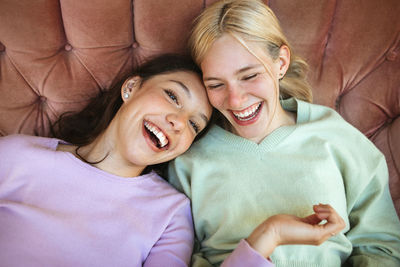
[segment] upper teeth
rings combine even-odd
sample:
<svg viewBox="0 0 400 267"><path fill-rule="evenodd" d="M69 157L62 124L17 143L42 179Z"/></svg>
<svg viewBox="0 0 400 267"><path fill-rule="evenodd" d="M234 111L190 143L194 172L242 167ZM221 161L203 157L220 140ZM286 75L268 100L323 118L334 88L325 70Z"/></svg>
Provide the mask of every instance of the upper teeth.
<svg viewBox="0 0 400 267"><path fill-rule="evenodd" d="M167 146L166 145L168 144L168 140L166 136L165 136L161 130L154 125L146 121L145 120L144 126L150 131L158 138L161 147Z"/></svg>
<svg viewBox="0 0 400 267"><path fill-rule="evenodd" d="M257 103L259 104L254 105L247 109L243 111L239 112L232 111L235 116L240 120L249 120L253 118L255 114L255 113L258 109L260 107L261 103Z"/></svg>

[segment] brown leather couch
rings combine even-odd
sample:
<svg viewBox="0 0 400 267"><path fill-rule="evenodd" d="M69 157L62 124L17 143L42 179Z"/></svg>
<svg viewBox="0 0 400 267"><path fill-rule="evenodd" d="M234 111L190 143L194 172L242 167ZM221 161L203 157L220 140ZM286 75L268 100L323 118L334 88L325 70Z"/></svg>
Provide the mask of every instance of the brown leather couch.
<svg viewBox="0 0 400 267"><path fill-rule="evenodd" d="M49 134L49 124L65 111L81 109L90 97L109 88L138 65L148 56L165 52L185 52L185 43L194 17L213 1L207 0L61 0L0 0L0 135L19 133L45 136ZM385 154L389 168L391 193L399 215L400 212L400 2L396 0L377 1L373 0L350 1L346 0L272 0L267 3L276 13L295 50L306 58L310 66L309 81L313 86L314 102L334 108L348 121L365 134Z"/></svg>

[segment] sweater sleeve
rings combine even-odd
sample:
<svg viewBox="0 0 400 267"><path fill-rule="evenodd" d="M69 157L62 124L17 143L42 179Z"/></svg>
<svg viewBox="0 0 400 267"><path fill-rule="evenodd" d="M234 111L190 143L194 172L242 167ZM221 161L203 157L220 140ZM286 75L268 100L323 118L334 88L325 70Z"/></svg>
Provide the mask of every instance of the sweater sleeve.
<svg viewBox="0 0 400 267"><path fill-rule="evenodd" d="M242 239L237 247L225 260L220 267L233 267L250 266L271 267L276 266L265 258L251 247L246 241Z"/></svg>
<svg viewBox="0 0 400 267"><path fill-rule="evenodd" d="M364 184L353 184L352 188L358 188L357 191L349 189L350 196L348 200L350 207L349 219L350 225L350 230L346 235L353 245L353 251L346 263L351 266L382 266L391 267L400 266L400 224L394 208L388 186L388 176L386 162L383 155L373 171L369 170L369 176L368 183Z"/></svg>
<svg viewBox="0 0 400 267"><path fill-rule="evenodd" d="M185 205L175 214L161 237L156 243L151 250L143 265L145 267L157 267L161 266L170 267L188 266L190 262L193 246L193 224L191 214L189 201L187 201L187 205Z"/></svg>
<svg viewBox="0 0 400 267"><path fill-rule="evenodd" d="M242 238L238 245L232 253L222 262L221 267L239 267L248 266L267 267L271 267L275 266L273 263L266 259L256 251ZM200 252L195 252L192 257L193 267L209 267L214 266L204 258Z"/></svg>

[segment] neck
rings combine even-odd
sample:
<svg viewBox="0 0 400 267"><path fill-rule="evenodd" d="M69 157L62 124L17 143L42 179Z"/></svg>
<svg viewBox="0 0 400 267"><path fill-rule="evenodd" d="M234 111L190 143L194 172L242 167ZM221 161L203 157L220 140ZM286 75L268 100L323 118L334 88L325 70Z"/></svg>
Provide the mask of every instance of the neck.
<svg viewBox="0 0 400 267"><path fill-rule="evenodd" d="M296 114L285 110L280 104L279 102L278 102L276 111L269 126L267 127L265 136L260 140L259 139L258 143L261 142L261 141L275 130L283 126L287 126L296 124Z"/></svg>
<svg viewBox="0 0 400 267"><path fill-rule="evenodd" d="M120 152L113 138L107 138L107 134L102 134L97 138L90 144L82 148L83 156L85 156L86 160L90 162L102 160L93 166L115 175L123 177L135 177L140 175L146 166L138 166L128 161Z"/></svg>
<svg viewBox="0 0 400 267"><path fill-rule="evenodd" d="M123 177L135 177L140 175L147 166L138 166L131 163L124 159L118 152L113 142L108 142L106 137L103 135L99 135L93 142L89 144L84 146L68 145L64 145L60 144L57 149L57 150L69 152L82 161L95 167L111 174Z"/></svg>
<svg viewBox="0 0 400 267"><path fill-rule="evenodd" d="M296 113L291 112L286 110L278 103L277 110L276 114L272 120L272 124L270 128L273 129L269 132L271 132L276 129L283 126L293 125L296 124Z"/></svg>

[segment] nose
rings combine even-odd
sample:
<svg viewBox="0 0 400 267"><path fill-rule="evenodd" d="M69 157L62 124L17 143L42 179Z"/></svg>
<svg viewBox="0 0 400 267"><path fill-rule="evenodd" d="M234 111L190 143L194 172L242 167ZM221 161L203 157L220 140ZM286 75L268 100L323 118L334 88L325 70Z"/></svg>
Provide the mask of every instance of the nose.
<svg viewBox="0 0 400 267"><path fill-rule="evenodd" d="M171 113L167 115L166 118L171 127L174 131L179 132L183 130L185 126L185 119L183 115L176 113Z"/></svg>
<svg viewBox="0 0 400 267"><path fill-rule="evenodd" d="M242 103L246 101L246 92L238 85L230 85L228 86L227 95L227 101L229 105L230 108L240 108L242 107Z"/></svg>

